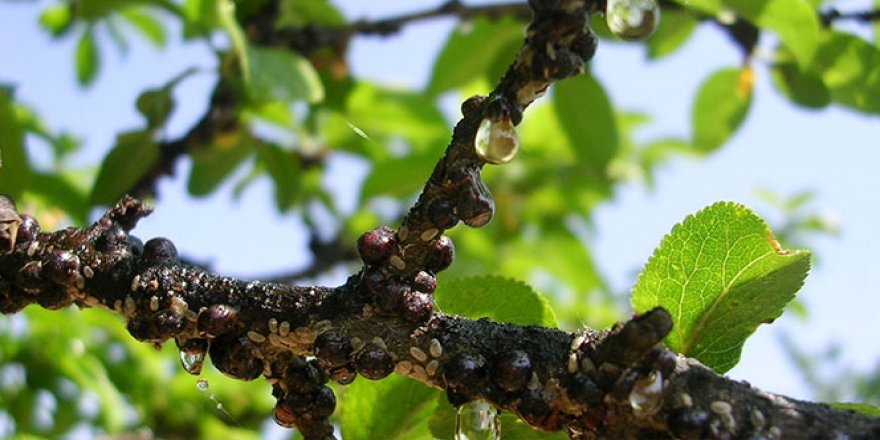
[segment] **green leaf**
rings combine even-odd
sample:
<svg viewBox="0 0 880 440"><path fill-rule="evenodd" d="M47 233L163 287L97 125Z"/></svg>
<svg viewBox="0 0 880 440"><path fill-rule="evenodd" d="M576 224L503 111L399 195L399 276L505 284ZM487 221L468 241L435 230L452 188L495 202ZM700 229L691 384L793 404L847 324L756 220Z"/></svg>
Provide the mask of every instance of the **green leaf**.
<svg viewBox="0 0 880 440"><path fill-rule="evenodd" d="M535 270L540 269L562 281L576 292L575 297L585 300L588 293L604 288L604 283L596 268L588 248L573 234L561 227L555 227L551 225L545 225L545 229L537 237L522 237L514 242L516 249L503 265L506 273L532 274Z"/></svg>
<svg viewBox="0 0 880 440"><path fill-rule="evenodd" d="M848 410L856 412L865 415L873 417L880 417L880 407L868 404L862 403L831 402L827 404L833 408L844 410Z"/></svg>
<svg viewBox="0 0 880 440"><path fill-rule="evenodd" d="M64 34L70 29L72 22L71 5L65 2L52 4L46 7L41 13L39 20L40 25L45 29L51 33L53 37L58 37Z"/></svg>
<svg viewBox="0 0 880 440"><path fill-rule="evenodd" d="M663 12L659 27L653 36L645 41L648 51L648 57L652 59L657 59L668 55L674 52L683 46L688 40L696 28L698 21L694 18L692 14L685 10L669 10Z"/></svg>
<svg viewBox="0 0 880 440"><path fill-rule="evenodd" d="M16 110L14 105L12 89L0 86L0 128L0 167L0 192L16 197L20 195L23 190L27 188L31 177L31 170L25 145L24 129L16 114Z"/></svg>
<svg viewBox="0 0 880 440"><path fill-rule="evenodd" d="M697 150L707 153L713 151L725 143L741 124L747 114L751 104L754 78L754 74L749 66L742 69L731 68L718 70L703 82L697 94L692 108L693 144Z"/></svg>
<svg viewBox="0 0 880 440"><path fill-rule="evenodd" d="M77 79L81 86L89 86L94 80L98 71L100 62L99 52L96 43L93 28L89 27L81 36L76 47L76 69Z"/></svg>
<svg viewBox="0 0 880 440"><path fill-rule="evenodd" d="M126 8L120 14L130 23L151 43L160 48L165 46L167 42L167 36L164 28L162 24L158 19L141 9L135 8Z"/></svg>
<svg viewBox="0 0 880 440"><path fill-rule="evenodd" d="M250 47L250 85L249 90L251 98L258 101L271 101L275 100L286 101L305 100L311 102L320 102L324 96L323 86L317 73L309 61L303 57L289 50L270 48Z"/></svg>
<svg viewBox="0 0 880 440"><path fill-rule="evenodd" d="M511 47L517 47L524 37L522 23L510 17L503 17L499 19L490 19L481 17L472 21L462 23L454 29L435 62L428 88L429 93L434 94L449 90L468 83L484 75L499 55L504 54L509 64L516 52L510 53Z"/></svg>
<svg viewBox="0 0 880 440"><path fill-rule="evenodd" d="M114 203L129 190L154 167L159 158L159 148L152 139L150 133L143 131L132 131L119 134L116 140L116 144L103 160L91 194L91 204L96 205L110 205Z"/></svg>
<svg viewBox="0 0 880 440"><path fill-rule="evenodd" d="M154 129L163 126L175 108L175 101L172 93L175 87L186 78L198 72L198 68L189 68L174 77L161 87L153 89L149 89L141 93L136 100L136 107L140 113L144 116L147 121L147 129Z"/></svg>
<svg viewBox="0 0 880 440"><path fill-rule="evenodd" d="M236 18L235 3L231 0L216 0L214 15L219 25L227 34L230 40L231 50L236 56L242 73L242 77L245 84L250 84L251 78L251 69L246 37Z"/></svg>
<svg viewBox="0 0 880 440"><path fill-rule="evenodd" d="M136 109L143 115L147 121L147 128L152 129L162 126L166 121L174 109L175 102L171 93L172 90L168 88L160 88L158 89L150 89L143 92L139 95L136 101Z"/></svg>
<svg viewBox="0 0 880 440"><path fill-rule="evenodd" d="M267 170L275 185L275 198L276 206L280 212L284 212L295 204L301 195L303 187L303 175L298 161L291 153L278 146L266 144L259 144L257 150L259 161Z"/></svg>
<svg viewBox="0 0 880 440"><path fill-rule="evenodd" d="M812 62L816 51L819 35L819 23L817 11L806 0L727 0L726 3L731 9L763 29L769 29L776 33L779 38L794 54L800 67L805 69Z"/></svg>
<svg viewBox="0 0 880 440"><path fill-rule="evenodd" d="M280 15L276 24L279 27L304 27L308 25L313 25L321 27L338 27L344 25L346 22L345 16L332 4L326 0L312 0L308 1L294 0L282 0L280 3Z"/></svg>
<svg viewBox="0 0 880 440"><path fill-rule="evenodd" d="M342 437L348 440L370 440L374 439L393 440L408 440L433 439L427 423L437 405L438 396L442 396L440 392L408 378L400 376L391 376L380 381L358 380L348 387L338 406L342 412L340 421Z"/></svg>
<svg viewBox="0 0 880 440"><path fill-rule="evenodd" d="M216 0L185 0L182 6L182 14L184 18L183 25L183 35L185 39L189 39L206 35L212 29L218 25Z"/></svg>
<svg viewBox="0 0 880 440"><path fill-rule="evenodd" d="M880 50L868 42L856 36L840 32L829 31L822 35L822 42L816 55L816 64L824 84L830 90L833 101L864 112L880 113L880 84Z"/></svg>
<svg viewBox="0 0 880 440"><path fill-rule="evenodd" d="M475 319L486 317L498 322L540 326L553 328L558 326L555 315L547 299L522 282L510 278L491 276L464 277L445 281L439 285L435 295L437 304L444 313L460 315Z"/></svg>
<svg viewBox="0 0 880 440"><path fill-rule="evenodd" d="M69 179L67 174L38 173L33 174L30 188L27 191L46 200L48 206L59 207L75 221L82 226L86 223L90 206L88 193Z"/></svg>
<svg viewBox="0 0 880 440"><path fill-rule="evenodd" d="M674 0L683 6L710 16L720 16L727 12L731 11L743 17L761 28L773 31L779 38L796 56L798 65L802 68L807 67L812 61L816 50L820 26L816 9L804 0Z"/></svg>
<svg viewBox="0 0 880 440"><path fill-rule="evenodd" d="M722 5L722 0L673 0L675 1L683 6L706 14L713 15L718 13Z"/></svg>
<svg viewBox="0 0 880 440"><path fill-rule="evenodd" d="M214 191L238 166L243 161L253 153L254 147L246 135L239 134L232 139L213 142L209 145L194 149L192 153L193 164L187 186L189 193L195 196L205 196Z"/></svg>
<svg viewBox="0 0 880 440"><path fill-rule="evenodd" d="M774 65L771 71L771 77L776 88L796 104L804 107L817 109L826 107L831 101L831 94L819 74L811 70L802 72L794 63L779 63Z"/></svg>
<svg viewBox="0 0 880 440"><path fill-rule="evenodd" d="M449 126L434 101L428 97L408 91L383 88L363 82L357 84L350 92L346 106L346 125L344 129L349 135L354 134L352 126L360 130L368 137L382 143L396 141L399 145L401 138L405 140L408 147L418 150L432 148L438 157L442 155L443 148L448 140ZM388 144L379 146L372 144L373 148L379 147L386 154Z"/></svg>
<svg viewBox="0 0 880 440"><path fill-rule="evenodd" d="M633 289L632 302L635 311L643 312L660 305L671 313L675 325L665 342L672 349L687 356L696 358L722 374L738 362L744 341L763 323L770 323L780 315L802 285L810 266L810 253L805 251L788 251L781 249L765 222L744 206L729 202L719 202L688 217L667 235L648 262Z"/></svg>
<svg viewBox="0 0 880 440"><path fill-rule="evenodd" d="M565 440L569 438L563 431L551 432L541 431L530 427L512 413L506 412L502 412L499 416L499 421L503 435L502 440Z"/></svg>
<svg viewBox="0 0 880 440"><path fill-rule="evenodd" d="M361 199L365 200L378 195L401 197L409 196L423 187L424 176L430 175L438 156L437 152L429 151L422 151L405 157L376 161L371 172L365 180L361 190Z"/></svg>
<svg viewBox="0 0 880 440"><path fill-rule="evenodd" d="M601 84L591 74L584 74L564 80L557 85L553 93L553 104L561 124L579 160L589 171L603 177L609 162L614 158L620 147L620 143L617 122L610 101Z"/></svg>

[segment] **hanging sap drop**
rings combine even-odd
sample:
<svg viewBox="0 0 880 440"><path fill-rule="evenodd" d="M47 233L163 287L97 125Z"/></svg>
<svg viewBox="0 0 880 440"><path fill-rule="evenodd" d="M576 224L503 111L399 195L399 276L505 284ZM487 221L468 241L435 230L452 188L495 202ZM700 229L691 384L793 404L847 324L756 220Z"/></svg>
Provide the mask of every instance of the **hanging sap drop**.
<svg viewBox="0 0 880 440"><path fill-rule="evenodd" d="M639 40L647 38L653 34L659 24L660 17L659 7L656 0L608 0L606 6L606 20L609 30L617 36L626 40Z"/></svg>
<svg viewBox="0 0 880 440"><path fill-rule="evenodd" d="M519 139L512 121L508 117L504 117L497 121L490 118L484 118L479 125L474 142L476 152L479 157L489 163L496 164L503 164L511 161L516 155L519 149Z"/></svg>
<svg viewBox="0 0 880 440"><path fill-rule="evenodd" d="M482 401L475 401L461 405L457 410L455 429L455 440L496 440L500 439L500 428L496 410L486 402Z"/></svg>
<svg viewBox="0 0 880 440"><path fill-rule="evenodd" d="M184 370L190 374L197 375L201 372L205 357L205 353L193 353L182 350L180 353L180 360Z"/></svg>

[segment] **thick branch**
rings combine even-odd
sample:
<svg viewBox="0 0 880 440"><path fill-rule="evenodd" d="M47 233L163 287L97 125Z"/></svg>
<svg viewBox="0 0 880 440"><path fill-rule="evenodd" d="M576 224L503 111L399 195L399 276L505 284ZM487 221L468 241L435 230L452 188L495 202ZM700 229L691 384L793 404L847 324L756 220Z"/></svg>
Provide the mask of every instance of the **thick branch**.
<svg viewBox="0 0 880 440"><path fill-rule="evenodd" d="M142 245L128 233L150 210L135 199L125 198L91 227L42 234L35 220L18 214L10 201L0 200L0 313L14 313L33 302L51 310L72 305L105 308L125 316L129 332L139 340L159 344L173 338L188 357L187 370L196 373L207 351L218 370L244 381L264 376L272 385L277 402L274 415L280 425L297 427L307 438L332 438L332 428L327 419L336 405L332 392L324 385L329 378L347 384L358 375L377 381L394 371L444 391L455 406L477 398L514 413L536 429L567 431L572 438L827 438L834 437L871 438L880 435L880 420L765 393L718 375L695 361L679 357L658 345L672 328L669 313L657 308L606 331L568 332L461 318L432 311L436 274L452 262L454 248L443 232L461 221L475 228L487 224L495 207L479 173L483 165L511 159L493 153L493 141L515 147L515 128L524 110L553 82L580 73L595 51L595 37L587 25L595 4L579 0L533 0L534 17L519 55L490 96L468 99L447 151L434 170L421 195L397 231L383 226L363 235L357 245L366 267L342 286L332 288L243 281L211 274L179 263L173 242L155 238Z"/></svg>
<svg viewBox="0 0 880 440"><path fill-rule="evenodd" d="M14 313L33 301L52 310L74 303L82 307L98 306L121 314L127 319L129 331L139 340L159 344L173 337L181 348L199 358L209 345L213 363L228 375L248 381L262 375L274 386L279 402L289 402L292 396L313 396L325 373L345 384L357 373L374 379L393 370L446 392L454 405L478 398L515 413L536 428L550 430L566 429L573 438L675 437L680 438L826 438L844 435L853 438L874 438L880 434L880 420L770 394L722 377L693 360L679 357L658 345L671 328L671 317L660 308L604 331L571 332L467 319L435 313L426 322L413 323L403 317L385 314L360 282L360 273L338 288L306 287L244 281L213 275L178 263L164 238L148 241L144 249L126 232L150 210L134 199L125 199L89 228L71 228L52 233L35 233L33 218L19 221L14 241L0 253L0 312ZM307 424L316 419L298 415L300 428L310 437L325 438L330 434ZM301 358L317 354L320 368L313 379L302 379L302 369L315 367ZM388 358L388 371L381 372L382 355ZM14 216L4 215L6 226L16 223ZM283 423L285 414L276 409L276 418Z"/></svg>

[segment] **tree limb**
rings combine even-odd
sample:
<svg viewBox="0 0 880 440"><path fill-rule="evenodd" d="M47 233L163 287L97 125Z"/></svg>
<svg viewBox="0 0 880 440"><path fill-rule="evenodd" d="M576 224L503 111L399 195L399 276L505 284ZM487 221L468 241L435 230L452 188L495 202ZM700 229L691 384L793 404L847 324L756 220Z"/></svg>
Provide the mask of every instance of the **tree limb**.
<svg viewBox="0 0 880 440"><path fill-rule="evenodd" d="M603 331L566 332L530 326L526 327L434 313L426 322L413 323L400 316L383 313L356 274L341 287L329 288L242 281L207 273L178 263L171 252L149 240L143 251L126 233L150 210L136 199L125 199L90 227L19 236L10 252L0 252L0 313L15 313L31 302L53 310L71 305L106 308L127 318L129 330L138 340L158 344L174 337L181 349L199 355L209 343L212 360L223 373L247 381L262 375L273 385L280 402L327 379L304 383L299 372L306 364L302 356L317 355L326 374L347 383L358 369L363 376L376 373L376 367L362 358L367 354L386 353L396 372L445 391L454 405L479 397L502 409L513 411L535 428L549 430L567 429L572 438L829 438L876 438L880 433L880 419L766 393L717 374L696 361L678 356L658 345L671 328L671 317L659 308ZM341 365L332 364L335 353L328 353L327 335L342 335L348 347ZM316 418L306 418L296 423L308 438L328 438L327 429L308 425ZM511 363L511 353L527 362Z"/></svg>
<svg viewBox="0 0 880 440"><path fill-rule="evenodd" d="M487 224L495 207L479 173L484 165L498 158L475 149L476 138L500 127L509 142L525 108L555 81L580 73L595 51L595 38L587 23L598 4L581 0L533 0L534 17L519 55L489 97L468 99L449 146L398 231L383 226L367 233L357 243L366 267L338 288L241 281L180 264L173 242L155 238L142 245L127 233L151 210L136 199L125 197L92 226L42 233L34 219L20 216L9 201L0 204L0 313L15 313L33 302L51 310L68 306L101 307L125 316L129 332L138 340L158 344L171 339L198 364L207 352L220 372L245 381L265 376L278 402L273 413L279 425L297 427L306 438L325 439L333 436L328 419L335 407L335 397L325 384L330 377L344 385L359 375L378 381L394 371L444 391L454 406L480 398L500 409L512 411L534 428L552 431L564 429L573 438L874 438L880 435L880 419L769 394L717 374L694 360L676 355L659 345L672 328L672 317L659 307L615 326L610 330L573 332L468 319L433 311L434 275L451 264L455 251L443 231L462 221L475 228Z"/></svg>

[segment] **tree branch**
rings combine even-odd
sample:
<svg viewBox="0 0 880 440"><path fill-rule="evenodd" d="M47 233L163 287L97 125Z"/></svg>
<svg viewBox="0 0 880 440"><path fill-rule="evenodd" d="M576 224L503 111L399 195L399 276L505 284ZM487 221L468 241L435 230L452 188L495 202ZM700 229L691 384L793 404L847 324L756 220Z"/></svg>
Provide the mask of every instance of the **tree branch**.
<svg viewBox="0 0 880 440"><path fill-rule="evenodd" d="M467 99L450 144L398 231L383 226L365 233L357 243L365 268L337 288L241 281L180 264L173 242L155 238L142 245L127 233L151 210L136 199L125 198L90 227L42 234L35 219L19 215L8 198L0 202L0 313L15 313L33 302L51 310L68 306L101 307L125 316L129 332L138 340L158 344L173 338L191 361L187 371L195 372L207 352L218 370L243 381L265 376L277 400L274 417L281 426L296 426L307 439L333 438L328 418L335 408L335 398L325 383L330 378L345 385L358 375L377 381L394 371L444 391L453 405L480 398L500 409L512 411L534 428L552 431L565 429L572 438L870 438L880 436L880 419L769 394L716 374L696 361L677 356L659 345L672 328L672 317L659 307L615 326L610 330L573 332L468 319L432 311L436 274L451 264L455 250L443 231L462 221L473 228L487 224L495 206L479 172L486 163L504 163L517 145L514 128L525 109L553 82L580 73L594 53L596 40L587 22L598 4L581 0L533 0L534 17L519 55L490 96Z"/></svg>
<svg viewBox="0 0 880 440"><path fill-rule="evenodd" d="M337 30L339 32L346 35L359 34L375 34L385 36L399 32L404 25L419 21L446 16L453 16L463 20L479 17L497 18L504 16L510 16L519 18L523 20L529 20L532 15L531 9L526 2L516 2L475 6L468 6L457 0L451 0L434 9L372 21L360 20Z"/></svg>
<svg viewBox="0 0 880 440"><path fill-rule="evenodd" d="M154 165L127 193L140 198L154 197L157 193L156 188L159 179L165 175L172 175L176 163L179 159L192 152L194 148L211 144L216 136L234 131L239 129L238 111L240 103L236 92L228 81L224 80L221 75L211 95L207 111L191 129L179 139L161 142L156 146L159 150L159 158Z"/></svg>
<svg viewBox="0 0 880 440"><path fill-rule="evenodd" d="M863 23L869 23L875 21L880 21L880 9L845 13L840 12L837 8L832 8L828 10L820 13L820 19L824 26L828 27L834 22L842 20L850 20Z"/></svg>
<svg viewBox="0 0 880 440"><path fill-rule="evenodd" d="M262 375L272 384L279 403L274 414L281 424L297 425L307 438L330 438L323 401L325 374L345 384L357 373L376 380L393 371L446 391L453 405L479 398L517 414L534 428L549 430L566 429L572 438L828 438L843 435L853 438L874 438L880 434L880 419L769 394L717 374L693 360L679 357L658 345L671 328L671 317L659 308L603 331L569 332L468 319L436 313L426 321L414 323L404 317L383 312L357 274L341 287L329 288L242 281L210 274L178 263L170 243L162 239L148 241L142 250L126 233L150 210L135 199L124 199L91 227L36 234L33 218L20 223L11 251L0 252L0 313L15 313L31 302L52 310L72 305L104 308L123 315L134 338L157 345L173 337L181 348L197 358L209 350L214 366L232 377L248 381ZM317 355L318 365L303 360L306 355Z"/></svg>

